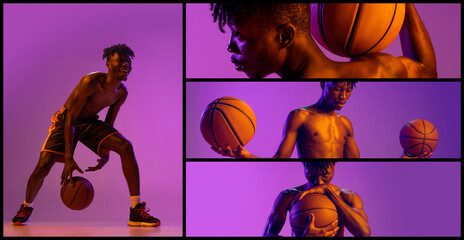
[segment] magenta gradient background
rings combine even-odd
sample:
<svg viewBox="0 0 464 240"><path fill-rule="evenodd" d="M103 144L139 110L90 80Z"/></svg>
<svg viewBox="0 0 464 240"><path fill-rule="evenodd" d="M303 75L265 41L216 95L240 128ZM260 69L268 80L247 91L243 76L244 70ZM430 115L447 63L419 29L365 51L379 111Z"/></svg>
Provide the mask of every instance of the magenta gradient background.
<svg viewBox="0 0 464 240"><path fill-rule="evenodd" d="M24 200L27 181L37 162L42 144L47 136L51 117L63 104L82 76L93 71L107 71L102 55L103 49L114 44L125 43L134 50L133 70L125 84L129 91L129 96L115 123L115 127L133 143L140 171L141 181L141 198L151 210L151 214L161 219L164 225L182 226L182 128L182 37L182 4L4 4L4 85L3 188L3 219L10 222ZM35 210L31 222L97 222L101 224L115 222L124 226L128 220L130 203L128 187L122 172L120 158L116 153L111 153L110 160L102 170L95 172L86 172L83 176L91 181L95 190L95 197L92 204L85 210L75 211L66 208L61 202L59 185L63 164L57 163L52 169L34 203ZM74 157L81 169L96 165L96 155L79 143ZM104 121L106 110L99 115ZM82 174L74 172L75 177Z"/></svg>
<svg viewBox="0 0 464 240"><path fill-rule="evenodd" d="M354 191L361 196L370 224L372 236L461 236L461 205L460 162L339 162L336 167L332 184ZM186 180L187 187L186 198L186 236L261 236L275 199L281 190L298 186L306 182L302 164L298 162L188 162ZM284 236L292 236L287 217L286 223L280 234ZM352 235L345 230L346 236Z"/></svg>
<svg viewBox="0 0 464 240"><path fill-rule="evenodd" d="M348 101L339 113L349 118L353 124L354 132L354 137L360 151L361 158L397 158L401 156L402 150L399 140L399 133L402 126L408 121L419 118L428 120L437 128L439 136L439 142L432 158L461 158L461 84L457 82L359 82ZM257 121L256 133L251 141L246 145L246 149L256 156L263 157L272 157L278 149L282 136L283 127L287 117L291 110L313 104L321 97L320 82L187 82L186 87L186 158L213 158L222 157L210 149L210 145L206 142L201 134L200 127L201 115L208 104L217 98L225 96L237 97L248 103L254 111ZM299 157L295 148L292 158Z"/></svg>
<svg viewBox="0 0 464 240"><path fill-rule="evenodd" d="M226 34L220 33L217 23L213 23L213 18L209 9L209 4L187 4L186 13L186 69L188 78L244 78L248 77L244 73L236 71L233 64L230 61L231 54L226 50L230 35L230 30L225 26ZM461 4L431 4L427 3L425 4L415 4L417 10L428 31L432 41L436 55L438 75L441 78L461 78ZM401 44L398 36L390 46L386 48L383 52L391 54L395 56L402 56ZM347 58L340 57L333 54L320 47L328 57L336 61L347 62ZM268 78L278 78L279 76L275 74L270 74Z"/></svg>

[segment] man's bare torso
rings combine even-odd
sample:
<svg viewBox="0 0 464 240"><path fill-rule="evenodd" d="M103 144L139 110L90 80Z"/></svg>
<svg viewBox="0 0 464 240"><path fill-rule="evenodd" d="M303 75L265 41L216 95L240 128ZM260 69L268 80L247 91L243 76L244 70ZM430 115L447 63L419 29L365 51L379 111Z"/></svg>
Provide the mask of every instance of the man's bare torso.
<svg viewBox="0 0 464 240"><path fill-rule="evenodd" d="M64 106L67 109L71 108L70 100L72 96L79 94L80 88L83 83L85 77L89 77L88 81L91 82L91 86L95 88L93 94L89 96L86 100L84 105L81 111L78 116L79 119L87 119L92 117L96 115L103 109L115 103L119 99L120 99L123 93L127 91L125 86L122 83L114 89L108 86L105 86L105 80L107 76L107 73L98 72L94 72L87 75L82 79L73 91Z"/></svg>
<svg viewBox="0 0 464 240"><path fill-rule="evenodd" d="M303 121L298 131L297 145L300 158L343 158L346 139L350 132L344 116L338 115L330 115L323 113L321 113L316 109L310 106L300 109L300 114L304 115Z"/></svg>

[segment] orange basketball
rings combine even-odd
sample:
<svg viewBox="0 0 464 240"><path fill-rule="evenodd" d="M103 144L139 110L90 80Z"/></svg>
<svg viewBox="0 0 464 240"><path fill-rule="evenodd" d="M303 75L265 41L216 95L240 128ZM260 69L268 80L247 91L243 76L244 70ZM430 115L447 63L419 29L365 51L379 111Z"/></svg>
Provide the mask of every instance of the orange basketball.
<svg viewBox="0 0 464 240"><path fill-rule="evenodd" d="M77 176L73 177L74 183L74 187L69 180L62 186L61 191L61 198L64 204L71 209L76 210L80 210L84 209L90 205L94 197L94 190L92 184L86 179L82 177Z"/></svg>
<svg viewBox="0 0 464 240"><path fill-rule="evenodd" d="M436 147L438 143L438 133L434 125L426 120L422 119L416 119L406 123L400 130L400 143L403 148L408 155L416 156L420 155L425 152L433 152Z"/></svg>
<svg viewBox="0 0 464 240"><path fill-rule="evenodd" d="M297 200L292 204L290 211L290 223L292 230L296 236L301 236L304 232L307 226L308 226L310 213L314 213L315 223L314 221L315 227L319 228L324 227L330 224L338 218L337 210L335 206L331 200L325 195L319 194L308 194L304 196L301 200L299 200L300 194L296 196Z"/></svg>
<svg viewBox="0 0 464 240"><path fill-rule="evenodd" d="M363 54L379 52L391 44L401 30L403 24L405 13L405 3L315 3L311 5L311 33L318 43L331 52L340 56L347 57L355 57Z"/></svg>
<svg viewBox="0 0 464 240"><path fill-rule="evenodd" d="M251 107L245 102L237 98L231 97L222 97L215 100L208 105L202 115L201 120L201 132L205 140L212 146L217 148L220 147L224 148L229 145L233 150L237 149L239 145L244 146L251 140L254 135L256 127L256 120L255 115Z"/></svg>

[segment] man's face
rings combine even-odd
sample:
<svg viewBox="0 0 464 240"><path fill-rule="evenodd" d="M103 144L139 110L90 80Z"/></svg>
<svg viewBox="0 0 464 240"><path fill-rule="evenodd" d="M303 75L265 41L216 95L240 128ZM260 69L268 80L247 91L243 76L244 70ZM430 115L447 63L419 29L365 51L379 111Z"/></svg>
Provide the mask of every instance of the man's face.
<svg viewBox="0 0 464 240"><path fill-rule="evenodd" d="M109 57L107 61L108 72L112 72L118 79L122 81L126 81L128 76L132 69L131 64L131 59L129 56L125 55L120 55L117 53L115 53Z"/></svg>
<svg viewBox="0 0 464 240"><path fill-rule="evenodd" d="M258 17L254 16L252 18L238 22L231 20L228 26L231 30L231 34L228 47L228 51L232 53L231 60L237 71L242 71L246 73L249 78L262 78L278 70L284 61L281 55L278 33L276 29L269 29L261 30L257 22Z"/></svg>
<svg viewBox="0 0 464 240"><path fill-rule="evenodd" d="M305 168L304 170L306 178L311 185L312 186L316 186L330 183L334 175L334 171L335 165L334 165L327 167L326 171L319 169L309 167L309 169Z"/></svg>
<svg viewBox="0 0 464 240"><path fill-rule="evenodd" d="M352 88L351 84L347 82L325 82L325 85L323 89L323 97L328 104L335 110L341 110L341 109L347 101L350 96L351 96Z"/></svg>

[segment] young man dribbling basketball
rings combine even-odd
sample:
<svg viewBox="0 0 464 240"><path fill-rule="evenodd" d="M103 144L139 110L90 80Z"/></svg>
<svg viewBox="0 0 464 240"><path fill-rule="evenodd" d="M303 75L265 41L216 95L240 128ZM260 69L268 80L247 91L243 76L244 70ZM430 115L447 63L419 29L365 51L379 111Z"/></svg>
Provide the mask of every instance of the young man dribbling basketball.
<svg viewBox="0 0 464 240"><path fill-rule="evenodd" d="M367 215L363 209L363 203L361 197L357 194L349 190L341 188L330 183L334 175L335 162L303 162L305 176L308 182L300 186L282 191L275 200L271 213L268 218L263 236L278 236L284 225L286 220L287 212L291 209L294 202L301 199L308 194L321 194L325 195L332 201L336 208L340 221L338 219L326 226L319 228L315 227L314 222L317 217L312 212L308 220L308 224L302 235L299 236L292 230L292 236L302 237L323 237L344 236L344 227L356 237L361 236L370 236L370 227L368 222Z"/></svg>
<svg viewBox="0 0 464 240"><path fill-rule="evenodd" d="M357 81L345 82L328 82L321 82L322 93L320 98L315 104L299 108L290 112L284 127L283 137L274 158L290 158L296 145L298 150L298 154L300 158L360 158L360 153L354 138L354 131L351 122L348 118L337 113L347 102ZM241 146L236 149L232 149L227 145L225 149L212 147L213 150L224 156L240 158L258 158ZM424 153L419 156L412 158L429 158L433 153ZM401 158L411 158L403 152Z"/></svg>
<svg viewBox="0 0 464 240"><path fill-rule="evenodd" d="M128 226L160 226L160 221L149 214L145 202L140 202L140 182L138 166L131 143L113 127L116 117L128 94L127 88L123 83L127 78L132 69L132 60L134 53L126 44L119 44L104 49L103 58L107 60L106 65L109 73L96 72L90 73L83 77L68 98L61 110L55 113L52 118L53 125L50 127L49 134L41 150L39 161L28 181L25 202L11 222L15 225L24 225L28 221L33 210L32 204L43 183L44 179L48 174L55 162L63 162L64 166L61 178L61 185L69 181L73 182L72 174L74 170L83 173L73 158L74 151L78 140L101 157L95 167L90 167L85 171L95 171L100 169L109 161L109 151L113 151L119 154L121 158L123 172L129 187L131 205ZM106 107L109 108L104 122L98 119L98 113Z"/></svg>
<svg viewBox="0 0 464 240"><path fill-rule="evenodd" d="M262 78L272 73L276 73L281 77L287 79L316 78L437 78L435 53L429 36L413 4L406 4L406 12L403 27L400 33L402 47L404 56L397 57L384 53L371 53L352 58L350 62L335 62L326 57L314 40L310 32L310 3L302 4L276 3L238 4L234 3L214 3L210 5L213 11L214 21L218 22L221 32L226 24L231 29L231 35L227 50L232 53L231 60L236 70L245 72L249 78Z"/></svg>

